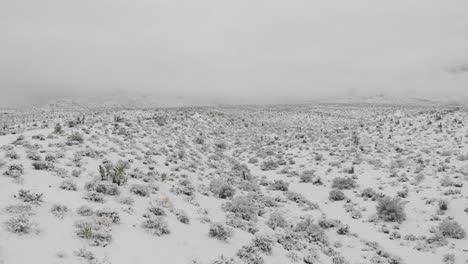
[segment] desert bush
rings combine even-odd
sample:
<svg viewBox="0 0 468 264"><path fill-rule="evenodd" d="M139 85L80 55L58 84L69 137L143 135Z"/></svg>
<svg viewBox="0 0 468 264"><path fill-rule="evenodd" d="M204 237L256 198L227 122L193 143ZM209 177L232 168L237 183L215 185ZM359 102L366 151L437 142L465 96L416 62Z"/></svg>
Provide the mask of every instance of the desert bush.
<svg viewBox="0 0 468 264"><path fill-rule="evenodd" d="M117 184L109 182L97 182L94 188L95 191L102 194L108 195L115 196L120 194L119 186Z"/></svg>
<svg viewBox="0 0 468 264"><path fill-rule="evenodd" d="M250 245L246 245L248 246L244 246L235 254L246 264L261 264L265 263L264 259L259 255L255 247L254 247Z"/></svg>
<svg viewBox="0 0 468 264"><path fill-rule="evenodd" d="M179 210L176 210L175 213L176 217L178 221L184 224L188 224L190 223L190 219L187 214L183 211Z"/></svg>
<svg viewBox="0 0 468 264"><path fill-rule="evenodd" d="M233 229L220 223L212 223L209 228L209 229L208 233L209 237L215 238L219 240L225 241L231 237L232 237L234 232Z"/></svg>
<svg viewBox="0 0 468 264"><path fill-rule="evenodd" d="M275 170L279 167L278 163L272 160L273 159L270 159L263 161L261 165L260 164L260 169L263 171L268 171Z"/></svg>
<svg viewBox="0 0 468 264"><path fill-rule="evenodd" d="M227 213L226 216L226 225L230 226L231 227L240 229L249 233L254 234L259 231L257 227L256 228L255 222L251 221L245 220L239 217L232 213Z"/></svg>
<svg viewBox="0 0 468 264"><path fill-rule="evenodd" d="M256 220L259 210L256 202L253 197L247 196L237 196L232 199L232 200L227 202L223 205L223 209L228 212L230 212L242 219L247 221Z"/></svg>
<svg viewBox="0 0 468 264"><path fill-rule="evenodd" d="M323 217L322 217L318 220L318 224L321 228L326 229L327 229L339 226L340 225L340 221L338 220L330 219Z"/></svg>
<svg viewBox="0 0 468 264"><path fill-rule="evenodd" d="M294 231L298 232L310 243L320 242L325 245L328 244L328 240L322 228L318 225L314 223L311 217L307 217L299 222L294 229Z"/></svg>
<svg viewBox="0 0 468 264"><path fill-rule="evenodd" d="M18 204L7 206L5 209L6 212L11 214L20 215L24 214L27 215L32 215L33 213L32 208L33 210L32 205L20 203L22 204Z"/></svg>
<svg viewBox="0 0 468 264"><path fill-rule="evenodd" d="M76 211L78 215L83 216L90 216L94 215L94 212L92 208L86 205L81 205L83 206L78 207Z"/></svg>
<svg viewBox="0 0 468 264"><path fill-rule="evenodd" d="M405 220L406 219L406 215L404 211L404 205L398 197L392 198L391 198L387 196L386 197L379 199L378 202L376 209L377 209L377 214L379 218L385 221L396 222L401 222Z"/></svg>
<svg viewBox="0 0 468 264"><path fill-rule="evenodd" d="M442 260L444 264L454 264L456 263L456 259L454 254L444 254Z"/></svg>
<svg viewBox="0 0 468 264"><path fill-rule="evenodd" d="M80 133L76 131L69 135L67 139L67 145L69 145L80 144L84 142L84 138L83 137Z"/></svg>
<svg viewBox="0 0 468 264"><path fill-rule="evenodd" d="M462 239L466 237L466 233L465 231L458 222L446 219L440 223L438 227L438 231L445 237L457 239Z"/></svg>
<svg viewBox="0 0 468 264"><path fill-rule="evenodd" d="M96 216L101 217L105 217L109 218L112 222L112 223L116 224L120 223L120 216L118 212L114 209L108 208L103 208L96 211Z"/></svg>
<svg viewBox="0 0 468 264"><path fill-rule="evenodd" d="M351 189L356 187L356 183L355 180L349 177L337 177L333 179L332 184L332 188L341 189L339 190L346 189Z"/></svg>
<svg viewBox="0 0 468 264"><path fill-rule="evenodd" d="M254 157L250 157L252 158L249 158L248 163L253 164L255 164L259 162L258 158Z"/></svg>
<svg viewBox="0 0 468 264"><path fill-rule="evenodd" d="M270 216L266 223L268 226L274 230L279 227L281 228L285 228L288 227L288 223L287 221L282 214L278 212L273 212L275 213L270 214Z"/></svg>
<svg viewBox="0 0 468 264"><path fill-rule="evenodd" d="M15 151L14 150L10 150L5 153L5 157L12 159L14 159L15 160L20 158L19 154Z"/></svg>
<svg viewBox="0 0 468 264"><path fill-rule="evenodd" d="M105 201L105 199L103 195L102 194L95 191L88 191L83 197L83 199L93 202L100 203L104 203Z"/></svg>
<svg viewBox="0 0 468 264"><path fill-rule="evenodd" d="M306 171L304 171L300 174L299 179L300 177L300 182L307 183L309 183L313 181L314 171L308 170Z"/></svg>
<svg viewBox="0 0 468 264"><path fill-rule="evenodd" d="M48 163L43 161L34 161L32 164L33 168L36 170L48 170L50 168Z"/></svg>
<svg viewBox="0 0 468 264"><path fill-rule="evenodd" d="M147 219L142 223L142 228L152 235L159 236L170 234L170 231L167 224L163 218L161 217L151 217Z"/></svg>
<svg viewBox="0 0 468 264"><path fill-rule="evenodd" d="M8 176L12 178L18 178L22 175L24 174L24 168L22 164L11 164L7 167L9 168L4 172L4 175Z"/></svg>
<svg viewBox="0 0 468 264"><path fill-rule="evenodd" d="M63 218L66 214L67 212L68 214L69 209L68 207L62 204L54 204L51 209L51 213L55 216L59 218Z"/></svg>
<svg viewBox="0 0 468 264"><path fill-rule="evenodd" d="M43 193L38 193L27 190L22 189L20 190L19 190L17 195L14 196L24 202L29 203L36 205L38 205L42 203L43 202L42 197L43 197Z"/></svg>
<svg viewBox="0 0 468 264"><path fill-rule="evenodd" d="M193 195L195 191L195 187L190 180L186 179L181 179L176 186L173 186L172 191L177 194L181 194L189 196L191 196Z"/></svg>
<svg viewBox="0 0 468 264"><path fill-rule="evenodd" d="M438 204L439 210L444 211L448 210L448 206L449 202L447 200L441 199L438 202Z"/></svg>
<svg viewBox="0 0 468 264"><path fill-rule="evenodd" d="M28 234L32 232L35 225L30 219L29 215L25 214L18 214L20 215L15 215L8 219L5 223L6 228L9 232L23 235L24 234Z"/></svg>
<svg viewBox="0 0 468 264"><path fill-rule="evenodd" d="M272 239L271 237L264 235L258 235L253 239L252 244L255 248L266 254L270 255L271 254L274 243L273 237Z"/></svg>
<svg viewBox="0 0 468 264"><path fill-rule="evenodd" d="M332 201L340 201L345 199L346 197L344 193L340 190L336 189L334 189L329 192L329 200Z"/></svg>
<svg viewBox="0 0 468 264"><path fill-rule="evenodd" d="M118 199L118 202L121 204L132 206L134 204L135 200L131 197L127 196L129 197L122 197Z"/></svg>
<svg viewBox="0 0 468 264"><path fill-rule="evenodd" d="M377 193L371 188L366 188L364 189L363 189L361 193L361 197L367 198L374 199L377 197Z"/></svg>
<svg viewBox="0 0 468 264"><path fill-rule="evenodd" d="M235 188L226 182L220 179L214 179L210 182L209 187L209 189L213 194L222 199L230 198L234 196L235 192Z"/></svg>
<svg viewBox="0 0 468 264"><path fill-rule="evenodd" d="M166 212L164 208L155 204L151 203L149 207L147 209L148 213L144 214L144 217L161 216L166 216Z"/></svg>
<svg viewBox="0 0 468 264"><path fill-rule="evenodd" d="M296 203L304 210L315 210L319 208L318 204L314 203L310 201L304 196L301 194L294 192L290 191L286 191L285 194L287 199Z"/></svg>
<svg viewBox="0 0 468 264"><path fill-rule="evenodd" d="M37 152L33 151L28 151L27 154L27 158L34 161L41 161L42 159L42 158Z"/></svg>
<svg viewBox="0 0 468 264"><path fill-rule="evenodd" d="M236 264L237 262L232 258L228 258L222 255L220 256L213 262L210 264Z"/></svg>
<svg viewBox="0 0 468 264"><path fill-rule="evenodd" d="M448 187L453 186L453 180L448 176L444 176L446 177L443 177L440 181L441 186L444 187Z"/></svg>
<svg viewBox="0 0 468 264"><path fill-rule="evenodd" d="M76 231L76 235L81 238L85 239L89 241L90 245L104 247L111 243L112 241L111 229L108 223L104 222L88 221L78 221L75 225Z"/></svg>
<svg viewBox="0 0 468 264"><path fill-rule="evenodd" d="M289 183L286 182L282 180L274 180L273 184L271 186L272 189L275 190L283 191L287 191L289 187Z"/></svg>
<svg viewBox="0 0 468 264"><path fill-rule="evenodd" d="M138 184L134 184L130 186L129 191L134 194L139 195L137 196L148 197L150 193L150 192L149 188L145 185Z"/></svg>
<svg viewBox="0 0 468 264"><path fill-rule="evenodd" d="M74 181L70 179L65 179L67 180L62 181L59 187L60 189L72 191L76 191L77 189L77 185Z"/></svg>

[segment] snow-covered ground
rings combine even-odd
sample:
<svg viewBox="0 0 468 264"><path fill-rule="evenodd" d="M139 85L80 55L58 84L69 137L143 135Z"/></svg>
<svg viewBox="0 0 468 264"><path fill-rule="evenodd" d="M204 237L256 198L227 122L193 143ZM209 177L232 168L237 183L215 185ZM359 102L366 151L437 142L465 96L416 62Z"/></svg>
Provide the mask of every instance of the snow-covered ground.
<svg viewBox="0 0 468 264"><path fill-rule="evenodd" d="M468 160L468 110L451 108L333 105L210 107L146 110L68 112L60 115L44 112L34 113L35 122L10 124L0 138L0 264L38 263L111 263L115 264L142 263L206 264L237 263L257 264L312 263L468 263L468 253Z"/></svg>

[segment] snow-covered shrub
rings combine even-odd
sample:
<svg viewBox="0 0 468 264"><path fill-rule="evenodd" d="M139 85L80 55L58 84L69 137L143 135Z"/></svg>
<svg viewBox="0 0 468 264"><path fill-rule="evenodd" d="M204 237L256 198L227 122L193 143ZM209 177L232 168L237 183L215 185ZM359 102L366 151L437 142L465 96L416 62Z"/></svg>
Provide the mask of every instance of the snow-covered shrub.
<svg viewBox="0 0 468 264"><path fill-rule="evenodd" d="M277 169L279 167L278 163L271 159L270 159L263 161L260 167L261 170L264 171L269 171Z"/></svg>
<svg viewBox="0 0 468 264"><path fill-rule="evenodd" d="M48 170L49 168L49 166L47 162L43 161L34 161L32 164L33 168L36 170Z"/></svg>
<svg viewBox="0 0 468 264"><path fill-rule="evenodd" d="M76 231L76 235L81 238L85 239L89 241L90 245L96 246L100 246L104 247L111 243L112 239L110 224L103 221L99 222L95 221L78 221L75 225Z"/></svg>
<svg viewBox="0 0 468 264"><path fill-rule="evenodd" d="M444 264L455 264L456 262L455 254L451 253L453 254L444 254L442 260Z"/></svg>
<svg viewBox="0 0 468 264"><path fill-rule="evenodd" d="M135 201L132 197L128 196L126 197L124 197L118 198L118 202L121 204L132 206L133 205Z"/></svg>
<svg viewBox="0 0 468 264"><path fill-rule="evenodd" d="M285 228L289 225L287 221L284 217L282 213L277 212L273 212L275 213L270 214L270 216L266 223L268 226L274 230L279 227L281 228Z"/></svg>
<svg viewBox="0 0 468 264"><path fill-rule="evenodd" d="M448 210L448 204L449 204L448 200L440 199L438 202L438 206L439 210L444 211Z"/></svg>
<svg viewBox="0 0 468 264"><path fill-rule="evenodd" d="M27 158L34 161L41 161L42 159L42 158L37 152L33 151L28 151L27 154Z"/></svg>
<svg viewBox="0 0 468 264"><path fill-rule="evenodd" d="M24 214L28 215L32 215L33 214L32 210L32 206L28 204L26 204L20 203L22 204L18 204L7 206L5 209L6 212L11 214L20 215Z"/></svg>
<svg viewBox="0 0 468 264"><path fill-rule="evenodd" d="M289 183L286 182L282 180L274 180L273 184L271 186L272 190L287 191L289 187Z"/></svg>
<svg viewBox="0 0 468 264"><path fill-rule="evenodd" d="M227 213L226 216L226 224L231 227L240 229L249 233L254 234L259 231L254 221L251 221L245 220L237 216L233 213Z"/></svg>
<svg viewBox="0 0 468 264"><path fill-rule="evenodd" d="M105 217L109 218L112 222L112 223L116 224L120 223L120 216L118 212L114 209L108 208L103 208L96 211L96 216L101 217Z"/></svg>
<svg viewBox="0 0 468 264"><path fill-rule="evenodd" d="M302 194L291 191L286 191L285 194L287 199L296 203L304 210L314 210L319 209L319 205L310 201L304 196Z"/></svg>
<svg viewBox="0 0 468 264"><path fill-rule="evenodd" d="M209 228L209 229L208 233L209 237L215 238L219 240L225 241L231 237L232 237L234 232L233 229L220 223L212 223Z"/></svg>
<svg viewBox="0 0 468 264"><path fill-rule="evenodd" d="M59 218L63 218L64 217L67 212L68 214L69 209L68 207L62 204L54 204L51 209L51 213L55 216Z"/></svg>
<svg viewBox="0 0 468 264"><path fill-rule="evenodd" d="M235 254L246 264L261 264L265 263L264 259L259 255L256 248L251 245L246 245L248 246L244 246Z"/></svg>
<svg viewBox="0 0 468 264"><path fill-rule="evenodd" d="M314 171L309 170L305 170L307 171L304 171L300 174L299 179L300 177L300 182L305 183L309 183L313 181Z"/></svg>
<svg viewBox="0 0 468 264"><path fill-rule="evenodd" d="M271 237L264 235L258 235L253 239L252 244L253 246L260 251L266 254L271 254L274 243L273 237L272 239Z"/></svg>
<svg viewBox="0 0 468 264"><path fill-rule="evenodd" d="M231 201L226 202L223 206L223 208L225 211L233 213L236 216L244 220L250 221L252 220L256 220L259 212L258 206L256 202L253 197L249 196L236 196L238 197L234 197Z"/></svg>
<svg viewBox="0 0 468 264"><path fill-rule="evenodd" d="M31 221L29 215L25 214L18 214L20 215L15 215L7 220L5 223L6 228L8 232L19 234L28 234L32 232L35 224Z"/></svg>
<svg viewBox="0 0 468 264"><path fill-rule="evenodd" d="M77 190L77 184L71 179L64 179L66 180L62 181L59 187L64 190L75 191Z"/></svg>
<svg viewBox="0 0 468 264"><path fill-rule="evenodd" d="M323 244L328 244L328 240L322 228L318 225L314 223L311 217L308 217L298 223L297 224L293 231L295 231L301 234L301 236L305 238L309 243L321 242Z"/></svg>
<svg viewBox="0 0 468 264"><path fill-rule="evenodd" d="M78 207L76 211L78 215L83 216L90 216L94 214L94 212L92 208L86 205L81 205L83 206Z"/></svg>
<svg viewBox="0 0 468 264"><path fill-rule="evenodd" d="M120 194L119 186L117 184L109 182L97 182L94 188L95 191L102 194L108 195L115 196Z"/></svg>
<svg viewBox="0 0 468 264"><path fill-rule="evenodd" d="M404 209L404 205L398 197L392 198L391 198L387 196L386 197L379 199L378 202L376 209L377 209L377 214L379 218L385 221L394 222L401 222L405 220L406 219L406 215Z"/></svg>
<svg viewBox="0 0 468 264"><path fill-rule="evenodd" d="M218 197L222 199L230 198L234 196L235 192L235 188L226 182L220 179L214 179L210 182L209 186L209 190Z"/></svg>
<svg viewBox="0 0 468 264"><path fill-rule="evenodd" d="M465 231L458 222L446 219L440 223L438 227L438 231L445 237L457 239L462 239L466 237L466 233Z"/></svg>
<svg viewBox="0 0 468 264"><path fill-rule="evenodd" d="M330 201L340 201L345 199L346 197L344 193L341 190L337 189L332 189L329 193L329 197L328 197Z"/></svg>
<svg viewBox="0 0 468 264"><path fill-rule="evenodd" d="M142 228L146 230L149 233L156 236L160 236L168 234L170 234L170 231L166 222L162 217L151 217L147 219L142 223Z"/></svg>
<svg viewBox="0 0 468 264"><path fill-rule="evenodd" d="M33 204L38 205L42 203L43 202L42 197L43 197L43 193L38 193L23 189L19 190L17 195L14 196L24 202Z"/></svg>
<svg viewBox="0 0 468 264"><path fill-rule="evenodd" d="M258 158L254 157L250 157L252 158L249 158L248 163L253 164L255 164L259 162Z"/></svg>
<svg viewBox="0 0 468 264"><path fill-rule="evenodd" d="M21 158L20 157L17 152L13 150L10 150L5 153L5 157L16 160L17 159Z"/></svg>
<svg viewBox="0 0 468 264"><path fill-rule="evenodd" d="M82 171L80 170L75 169L73 170L72 170L71 174L72 176L77 178L81 175Z"/></svg>
<svg viewBox="0 0 468 264"><path fill-rule="evenodd" d="M213 262L210 264L234 264L238 263L232 258L229 258L222 255L220 256Z"/></svg>
<svg viewBox="0 0 468 264"><path fill-rule="evenodd" d="M100 203L104 203L105 201L105 199L103 195L102 194L95 191L88 191L83 197L83 199L93 202Z"/></svg>
<svg viewBox="0 0 468 264"><path fill-rule="evenodd" d="M175 213L176 217L179 221L180 222L184 224L188 224L190 223L190 219L187 214L183 211L179 210L176 210Z"/></svg>
<svg viewBox="0 0 468 264"><path fill-rule="evenodd" d="M4 175L8 176L12 178L18 178L22 175L24 174L24 168L22 164L11 164L7 167L9 168L4 172Z"/></svg>
<svg viewBox="0 0 468 264"><path fill-rule="evenodd" d="M186 179L181 179L176 186L173 186L172 191L177 194L181 194L189 196L191 196L193 195L195 191L195 187L190 180Z"/></svg>
<svg viewBox="0 0 468 264"><path fill-rule="evenodd" d="M326 229L327 229L339 226L340 225L340 221L338 220L330 219L323 217L322 217L318 220L318 224L321 228Z"/></svg>
<svg viewBox="0 0 468 264"><path fill-rule="evenodd" d="M333 179L332 184L332 188L341 189L339 190L346 189L351 189L356 187L356 183L354 179L349 177L337 177Z"/></svg>
<svg viewBox="0 0 468 264"><path fill-rule="evenodd" d="M454 185L452 184L454 184L452 179L448 176L444 176L446 177L443 177L440 181L441 186L444 187L449 187Z"/></svg>
<svg viewBox="0 0 468 264"><path fill-rule="evenodd" d="M143 197L148 197L150 193L150 192L149 188L145 185L139 184L134 184L130 186L129 189L130 192Z"/></svg>
<svg viewBox="0 0 468 264"><path fill-rule="evenodd" d="M74 132L68 136L66 145L73 145L80 144L84 142L84 139L82 135L78 132Z"/></svg>
<svg viewBox="0 0 468 264"><path fill-rule="evenodd" d="M372 199L375 199L377 197L377 193L371 188L366 188L361 191L361 197Z"/></svg>
<svg viewBox="0 0 468 264"><path fill-rule="evenodd" d="M144 217L159 216L166 216L166 212L165 209L160 206L154 204L150 204L150 205L147 209L148 213L146 213L143 215Z"/></svg>

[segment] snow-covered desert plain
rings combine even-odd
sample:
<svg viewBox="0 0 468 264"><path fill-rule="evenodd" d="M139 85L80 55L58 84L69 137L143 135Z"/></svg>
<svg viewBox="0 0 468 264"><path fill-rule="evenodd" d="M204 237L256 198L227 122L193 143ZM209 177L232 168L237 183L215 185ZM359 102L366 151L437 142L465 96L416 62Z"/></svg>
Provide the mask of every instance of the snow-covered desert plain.
<svg viewBox="0 0 468 264"><path fill-rule="evenodd" d="M391 264L468 263L468 112L465 108L324 104L319 105L173 108L138 110L39 111L15 116L15 111L2 112L4 125L0 132L0 264L46 263L141 264L197 264L374 263Z"/></svg>

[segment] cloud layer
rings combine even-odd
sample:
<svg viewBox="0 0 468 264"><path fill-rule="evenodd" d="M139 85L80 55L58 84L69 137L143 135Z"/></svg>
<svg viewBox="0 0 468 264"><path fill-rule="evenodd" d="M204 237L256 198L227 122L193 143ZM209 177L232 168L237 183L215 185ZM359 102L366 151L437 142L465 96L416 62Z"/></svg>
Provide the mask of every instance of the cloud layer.
<svg viewBox="0 0 468 264"><path fill-rule="evenodd" d="M362 95L385 93L390 95L458 98L468 96L468 72L463 70L468 63L468 2L463 0L444 1L420 0L373 1L369 0L344 1L276 0L199 0L77 0L8 0L0 2L0 106L41 101L59 97L77 97L124 91L128 93L143 93L155 96L201 96L209 98L254 98L258 101L266 101L323 96Z"/></svg>

